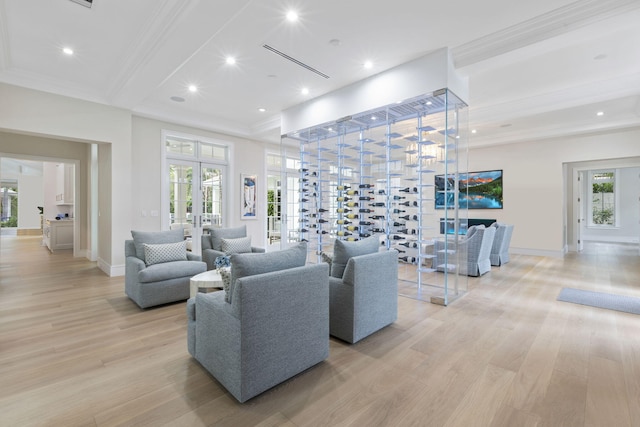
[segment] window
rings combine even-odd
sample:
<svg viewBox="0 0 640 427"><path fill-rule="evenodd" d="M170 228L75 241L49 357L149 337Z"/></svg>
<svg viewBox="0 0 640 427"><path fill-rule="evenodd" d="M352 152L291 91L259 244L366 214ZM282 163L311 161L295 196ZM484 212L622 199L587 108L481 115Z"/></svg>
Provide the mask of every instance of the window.
<svg viewBox="0 0 640 427"><path fill-rule="evenodd" d="M589 212L589 225L597 227L601 226L608 227L616 226L617 210L617 202L616 182L617 170L598 170L596 171L589 171L589 201L590 205Z"/></svg>

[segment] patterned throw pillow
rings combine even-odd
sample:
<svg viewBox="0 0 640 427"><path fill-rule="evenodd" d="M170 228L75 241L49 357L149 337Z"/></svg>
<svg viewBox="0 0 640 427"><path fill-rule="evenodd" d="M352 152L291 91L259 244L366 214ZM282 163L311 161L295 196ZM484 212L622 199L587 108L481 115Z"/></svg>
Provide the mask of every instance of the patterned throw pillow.
<svg viewBox="0 0 640 427"><path fill-rule="evenodd" d="M144 247L146 264L148 266L156 264L177 261L187 260L186 246L187 242L184 240L176 243L156 244L143 244Z"/></svg>
<svg viewBox="0 0 640 427"><path fill-rule="evenodd" d="M251 236L233 239L221 239L221 250L227 254L246 253L251 253L251 237Z"/></svg>
<svg viewBox="0 0 640 427"><path fill-rule="evenodd" d="M229 268L221 268L218 270L221 276L223 284L223 289L225 293L225 301L228 303L232 302L231 301L230 289L231 277L231 269Z"/></svg>

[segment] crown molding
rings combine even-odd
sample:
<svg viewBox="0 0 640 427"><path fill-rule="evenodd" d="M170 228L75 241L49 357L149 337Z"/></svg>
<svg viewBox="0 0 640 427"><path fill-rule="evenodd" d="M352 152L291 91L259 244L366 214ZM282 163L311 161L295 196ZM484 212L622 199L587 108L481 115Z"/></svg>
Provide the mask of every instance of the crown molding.
<svg viewBox="0 0 640 427"><path fill-rule="evenodd" d="M459 46L452 49L454 63L457 68L465 67L514 50L573 31L578 28L602 21L623 13L640 8L639 0L583 0L572 3L505 29L490 34Z"/></svg>

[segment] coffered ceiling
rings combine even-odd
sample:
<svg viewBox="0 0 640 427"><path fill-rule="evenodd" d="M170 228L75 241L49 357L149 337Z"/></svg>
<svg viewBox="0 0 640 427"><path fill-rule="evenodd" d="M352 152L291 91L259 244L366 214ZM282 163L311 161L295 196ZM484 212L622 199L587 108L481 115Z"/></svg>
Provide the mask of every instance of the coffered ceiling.
<svg viewBox="0 0 640 427"><path fill-rule="evenodd" d="M470 78L470 127L477 130L470 142L475 145L498 144L635 126L640 125L640 1L636 0L514 0L398 0L390 2L319 0L186 0L94 0L91 9L69 0L0 0L0 82L18 85L129 109L136 114L263 141L278 141L280 111L443 47L451 48L458 72ZM285 19L288 10L295 10L300 18L294 23ZM298 63L268 50L265 44L285 54ZM73 49L73 55L63 54L64 47ZM236 64L226 64L227 57L234 57ZM362 67L366 60L373 64L369 69ZM302 95L301 88L308 88L310 94Z"/></svg>

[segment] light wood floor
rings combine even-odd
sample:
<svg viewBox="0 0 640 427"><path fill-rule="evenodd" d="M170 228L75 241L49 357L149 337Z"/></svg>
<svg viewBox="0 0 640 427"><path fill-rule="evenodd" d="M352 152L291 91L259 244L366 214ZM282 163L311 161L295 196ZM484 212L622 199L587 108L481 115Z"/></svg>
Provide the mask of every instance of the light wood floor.
<svg viewBox="0 0 640 427"><path fill-rule="evenodd" d="M37 238L6 236L1 241L0 276L0 426L105 426L120 425L145 426L466 426L640 426L640 316L555 301L562 286L616 293L640 297L640 261L636 246L592 245L582 254L559 259L514 255L510 263L470 282L470 292L447 308L399 296L399 320L393 325L353 346L331 339L330 359L245 404L239 404L187 353L185 302L142 311L124 296L123 278L108 278L89 261L72 258L70 250L50 255Z"/></svg>

